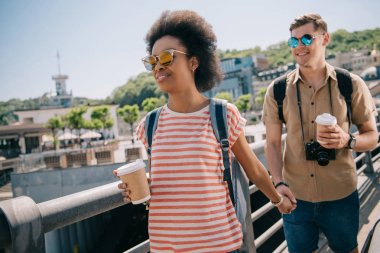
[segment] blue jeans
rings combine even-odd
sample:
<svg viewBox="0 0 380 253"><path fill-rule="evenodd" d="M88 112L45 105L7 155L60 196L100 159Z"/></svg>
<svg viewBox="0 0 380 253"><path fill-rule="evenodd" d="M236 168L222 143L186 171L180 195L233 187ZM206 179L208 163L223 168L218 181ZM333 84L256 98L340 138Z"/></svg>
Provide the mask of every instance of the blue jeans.
<svg viewBox="0 0 380 253"><path fill-rule="evenodd" d="M283 214L285 236L288 246L289 253L309 253L318 249L319 231L323 232L327 239L330 247L334 252L339 253L349 252L357 247L357 236L359 228L359 201L358 192L355 191L347 197L339 200L314 203L300 200L297 200L297 208L290 214Z"/></svg>

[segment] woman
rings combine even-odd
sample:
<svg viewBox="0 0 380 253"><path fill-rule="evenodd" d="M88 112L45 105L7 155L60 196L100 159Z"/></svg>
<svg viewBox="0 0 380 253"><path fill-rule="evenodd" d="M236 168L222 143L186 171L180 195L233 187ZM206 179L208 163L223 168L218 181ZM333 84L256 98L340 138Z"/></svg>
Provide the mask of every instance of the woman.
<svg viewBox="0 0 380 253"><path fill-rule="evenodd" d="M151 252L232 252L239 249L242 243L242 231L229 196L227 184L223 180L223 163L219 144L213 133L209 111L209 99L202 94L221 81L222 77L216 52L216 38L210 25L201 17L193 11L165 11L152 27L146 36L147 50L151 55L144 58L143 62L147 70L151 71L160 89L168 94L168 103L162 109L153 141L151 159L151 198L149 212L149 232ZM296 207L290 201L277 193L265 169L251 150L244 136L243 129L246 122L234 105L228 104L227 121L228 125L230 148L244 168L247 175L283 214L291 211ZM145 118L137 126L137 136L147 146L144 129ZM128 202L128 186L122 183L118 187L124 189L123 194Z"/></svg>

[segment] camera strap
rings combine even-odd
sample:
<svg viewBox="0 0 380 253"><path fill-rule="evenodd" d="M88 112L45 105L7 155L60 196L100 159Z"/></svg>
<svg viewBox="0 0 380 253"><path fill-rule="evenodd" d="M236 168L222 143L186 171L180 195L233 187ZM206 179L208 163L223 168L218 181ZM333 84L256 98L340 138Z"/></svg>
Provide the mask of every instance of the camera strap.
<svg viewBox="0 0 380 253"><path fill-rule="evenodd" d="M301 95L299 85L299 79L296 83L297 102L298 105L300 118L301 128L303 142L305 145L305 136L303 126L302 108L301 107ZM330 100L330 106L331 114L333 115L332 97L331 94L331 78L329 78L328 81L329 96Z"/></svg>

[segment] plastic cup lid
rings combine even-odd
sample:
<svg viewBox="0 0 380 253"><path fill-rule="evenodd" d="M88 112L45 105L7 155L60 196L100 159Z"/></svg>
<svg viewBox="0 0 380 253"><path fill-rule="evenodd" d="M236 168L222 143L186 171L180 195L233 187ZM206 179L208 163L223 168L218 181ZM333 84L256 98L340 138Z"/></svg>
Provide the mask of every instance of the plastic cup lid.
<svg viewBox="0 0 380 253"><path fill-rule="evenodd" d="M136 161L122 166L117 169L117 175L119 176L131 173L135 171L136 171L141 168L145 168L145 163L140 159L136 160Z"/></svg>
<svg viewBox="0 0 380 253"><path fill-rule="evenodd" d="M315 121L317 124L326 125L333 125L337 124L337 122L336 117L328 113L325 113L318 115Z"/></svg>

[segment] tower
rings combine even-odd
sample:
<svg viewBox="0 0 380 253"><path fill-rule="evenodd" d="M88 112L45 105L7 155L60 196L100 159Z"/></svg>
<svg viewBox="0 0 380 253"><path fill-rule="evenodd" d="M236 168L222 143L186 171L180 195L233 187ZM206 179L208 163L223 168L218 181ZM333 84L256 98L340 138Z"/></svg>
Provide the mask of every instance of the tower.
<svg viewBox="0 0 380 253"><path fill-rule="evenodd" d="M60 58L59 51L57 51L57 58L58 70L58 74L51 77L55 82L56 92L56 96L67 96L68 94L66 88L66 81L68 78L68 76L67 75L63 75L61 74L60 65Z"/></svg>

